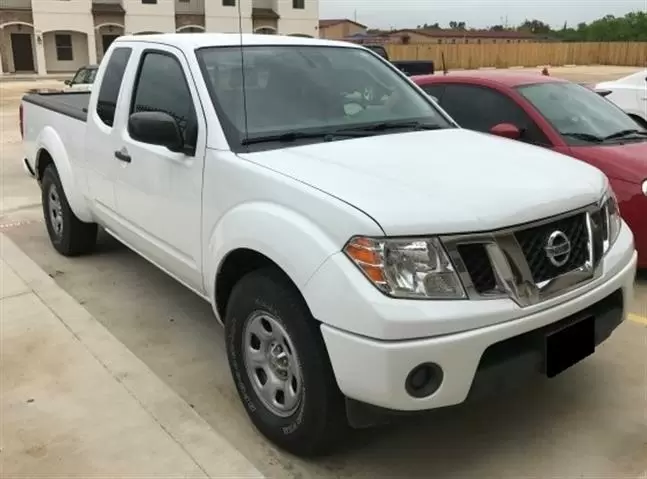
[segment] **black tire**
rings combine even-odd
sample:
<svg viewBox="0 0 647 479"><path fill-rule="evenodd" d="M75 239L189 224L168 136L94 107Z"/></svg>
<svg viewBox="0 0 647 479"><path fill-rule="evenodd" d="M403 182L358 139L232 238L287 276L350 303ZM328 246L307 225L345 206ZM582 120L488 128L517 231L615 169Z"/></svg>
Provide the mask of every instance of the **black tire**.
<svg viewBox="0 0 647 479"><path fill-rule="evenodd" d="M59 253L65 256L76 256L89 253L95 249L97 238L97 225L93 223L85 223L78 219L70 207L57 171L54 165L49 165L45 170L41 181L42 203L45 222L51 243Z"/></svg>
<svg viewBox="0 0 647 479"><path fill-rule="evenodd" d="M227 309L225 323L227 353L232 374L241 400L253 424L265 437L284 450L301 457L317 456L332 452L332 446L339 442L346 428L344 399L338 388L318 324L311 314L304 300L291 282L277 270L269 268L255 271L242 278L233 289ZM243 341L246 325L257 312L268 313L274 317L289 336L298 356L299 370L302 381L301 398L296 410L287 417L278 416L266 406L252 385L252 379L247 371L243 348Z"/></svg>

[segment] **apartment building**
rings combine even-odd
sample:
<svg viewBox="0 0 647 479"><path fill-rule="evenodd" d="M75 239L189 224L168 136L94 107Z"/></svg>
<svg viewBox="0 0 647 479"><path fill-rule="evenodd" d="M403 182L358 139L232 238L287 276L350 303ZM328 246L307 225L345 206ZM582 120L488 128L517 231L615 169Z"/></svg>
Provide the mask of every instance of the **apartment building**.
<svg viewBox="0 0 647 479"><path fill-rule="evenodd" d="M238 32L241 25L243 32L274 34L318 36L319 16L318 0L0 0L0 73L33 72L40 74L71 72L84 65L98 63L112 42L121 35L179 32Z"/></svg>

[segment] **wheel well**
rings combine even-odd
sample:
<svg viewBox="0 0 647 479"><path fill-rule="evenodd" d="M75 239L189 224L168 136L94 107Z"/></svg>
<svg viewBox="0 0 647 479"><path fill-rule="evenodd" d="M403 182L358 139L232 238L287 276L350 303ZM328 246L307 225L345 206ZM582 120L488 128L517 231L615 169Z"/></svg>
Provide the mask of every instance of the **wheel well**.
<svg viewBox="0 0 647 479"><path fill-rule="evenodd" d="M37 166L37 170L36 172L37 176L37 180L40 181L44 174L45 170L49 165L54 163L53 159L47 150L41 149L38 153L36 162Z"/></svg>
<svg viewBox="0 0 647 479"><path fill-rule="evenodd" d="M629 114L630 117L640 125L644 127L645 128L647 128L647 120L644 119L638 115L634 114Z"/></svg>
<svg viewBox="0 0 647 479"><path fill-rule="evenodd" d="M265 268L271 268L281 273L294 285L292 281L279 265L266 256L256 251L245 248L240 248L229 253L224 260L216 277L215 288L215 298L217 313L224 323L228 302L234 287L238 281L246 275L254 271Z"/></svg>

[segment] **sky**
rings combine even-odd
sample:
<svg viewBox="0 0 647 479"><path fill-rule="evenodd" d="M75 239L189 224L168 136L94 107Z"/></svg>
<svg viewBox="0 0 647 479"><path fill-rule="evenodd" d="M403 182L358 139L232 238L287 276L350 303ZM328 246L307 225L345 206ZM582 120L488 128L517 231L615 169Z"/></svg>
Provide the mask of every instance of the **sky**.
<svg viewBox="0 0 647 479"><path fill-rule="evenodd" d="M319 0L320 18L346 18L353 19L372 28L400 28L415 27L420 24L439 22L441 26L445 26L451 21L465 21L468 27L483 28L507 22L510 26L518 25L526 19L537 19L556 27L562 27L565 21L574 26L581 22L589 22L608 14L622 16L631 11L647 11L647 0Z"/></svg>

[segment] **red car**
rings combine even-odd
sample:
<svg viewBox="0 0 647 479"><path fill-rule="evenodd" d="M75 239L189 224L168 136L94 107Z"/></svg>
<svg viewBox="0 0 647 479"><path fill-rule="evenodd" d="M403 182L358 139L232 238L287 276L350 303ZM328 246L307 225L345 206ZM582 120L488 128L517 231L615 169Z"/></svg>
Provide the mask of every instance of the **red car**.
<svg viewBox="0 0 647 479"><path fill-rule="evenodd" d="M647 130L610 102L586 87L564 80L537 74L490 72L455 72L445 76L415 76L411 79L436 100L462 127L546 147L588 163L598 168L606 174L618 198L621 214L634 233L638 257L639 268L647 268Z"/></svg>

